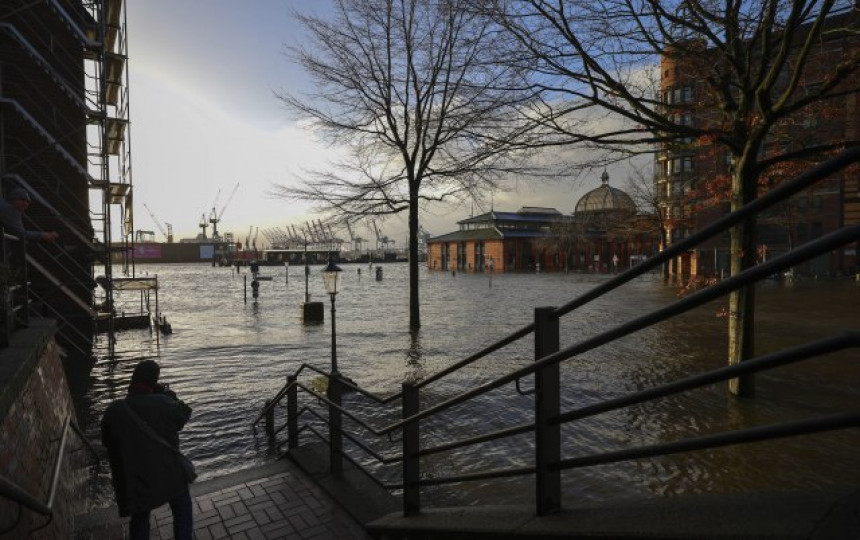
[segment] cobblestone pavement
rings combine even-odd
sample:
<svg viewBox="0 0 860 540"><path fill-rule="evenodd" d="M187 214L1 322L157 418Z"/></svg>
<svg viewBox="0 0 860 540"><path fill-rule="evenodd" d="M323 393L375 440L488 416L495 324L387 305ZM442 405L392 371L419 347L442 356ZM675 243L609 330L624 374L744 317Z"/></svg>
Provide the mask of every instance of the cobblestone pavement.
<svg viewBox="0 0 860 540"><path fill-rule="evenodd" d="M199 540L220 539L299 539L304 540L345 539L370 539L361 526L294 465L283 460L273 471L270 466L261 478L258 471L247 471L191 486L194 505L194 537ZM115 507L79 517L75 540L119 540L127 537L127 519L119 518ZM173 539L170 508L166 505L153 511L151 516L152 540Z"/></svg>

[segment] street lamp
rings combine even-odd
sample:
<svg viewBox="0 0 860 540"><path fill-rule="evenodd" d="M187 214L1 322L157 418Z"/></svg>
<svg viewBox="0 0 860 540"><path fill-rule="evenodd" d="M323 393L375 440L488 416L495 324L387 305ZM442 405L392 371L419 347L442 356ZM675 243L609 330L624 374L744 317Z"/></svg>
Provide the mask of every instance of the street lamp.
<svg viewBox="0 0 860 540"><path fill-rule="evenodd" d="M331 302L331 367L333 376L338 374L336 348L336 344L335 297L339 291L340 287L340 282L342 269L335 264L330 256L328 263L323 270L323 279L326 292L329 294Z"/></svg>

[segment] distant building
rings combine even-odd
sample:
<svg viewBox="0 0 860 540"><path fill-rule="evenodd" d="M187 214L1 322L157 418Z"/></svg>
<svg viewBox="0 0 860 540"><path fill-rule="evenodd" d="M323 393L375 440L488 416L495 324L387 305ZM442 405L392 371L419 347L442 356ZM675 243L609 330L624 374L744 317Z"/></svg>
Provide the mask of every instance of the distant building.
<svg viewBox="0 0 860 540"><path fill-rule="evenodd" d="M428 239L427 263L431 270L488 271L500 272L523 271L575 271L609 272L626 269L643 257L655 253L658 244L651 217L638 214L635 203L625 192L609 185L608 176L604 171L601 186L585 194L577 203L574 215L565 215L554 208L523 207L515 212L493 211L459 221L460 230Z"/></svg>

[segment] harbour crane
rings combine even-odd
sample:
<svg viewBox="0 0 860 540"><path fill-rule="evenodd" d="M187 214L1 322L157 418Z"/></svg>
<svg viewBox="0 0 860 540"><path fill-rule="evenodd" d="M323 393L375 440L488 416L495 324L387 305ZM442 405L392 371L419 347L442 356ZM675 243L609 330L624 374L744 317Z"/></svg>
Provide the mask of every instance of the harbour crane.
<svg viewBox="0 0 860 540"><path fill-rule="evenodd" d="M381 236L375 221L374 219L371 223L372 223L377 240L377 250L381 246L383 250L388 248L389 243L393 243L393 240L391 240L386 236Z"/></svg>
<svg viewBox="0 0 860 540"><path fill-rule="evenodd" d="M312 243L319 243L315 232L311 226L306 222L304 227L308 237L310 238Z"/></svg>
<svg viewBox="0 0 860 540"><path fill-rule="evenodd" d="M362 244L366 240L362 238L353 234L352 227L348 219L345 223L350 239L352 246L352 250L360 252L362 249Z"/></svg>
<svg viewBox="0 0 860 540"><path fill-rule="evenodd" d="M251 236L253 232L253 225L251 225L249 229L248 233L245 239L245 250L249 249L251 245Z"/></svg>
<svg viewBox="0 0 860 540"><path fill-rule="evenodd" d="M198 225L199 228L201 228L202 232L200 237L203 239L207 239L206 232L206 231L208 227L208 222L205 214L201 214L201 219Z"/></svg>
<svg viewBox="0 0 860 540"><path fill-rule="evenodd" d="M239 182L237 182L227 200L221 208L220 212L216 212L215 204L217 204L218 197L216 195L216 200L213 204L212 210L210 214L209 221L212 225L213 231L213 239L217 240L219 237L217 229L217 224L220 222L224 212L229 204L232 200L239 186ZM218 194L220 197L220 189Z"/></svg>
<svg viewBox="0 0 860 540"><path fill-rule="evenodd" d="M172 225L168 223L166 225L166 229L156 217L153 212L147 204L143 202L143 205L156 225L160 231L165 237L168 243L173 243L173 236Z"/></svg>
<svg viewBox="0 0 860 540"><path fill-rule="evenodd" d="M256 243L259 232L259 227L256 227L255 230L254 236L252 240L252 244L256 257L257 249L257 245Z"/></svg>

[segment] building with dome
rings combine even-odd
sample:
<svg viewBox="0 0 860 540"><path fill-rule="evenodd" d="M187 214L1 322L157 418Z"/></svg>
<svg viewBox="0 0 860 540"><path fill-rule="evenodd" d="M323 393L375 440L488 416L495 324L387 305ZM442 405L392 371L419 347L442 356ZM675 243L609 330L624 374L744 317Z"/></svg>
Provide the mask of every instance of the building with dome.
<svg viewBox="0 0 860 540"><path fill-rule="evenodd" d="M459 221L459 230L429 239L427 243L427 263L431 270L489 271L499 272L516 271L560 271L611 272L625 269L657 251L659 237L652 217L639 213L633 199L623 190L610 186L608 174L604 171L600 186L583 195L576 204L573 215L566 215L553 208L523 207L515 212L493 211Z"/></svg>

